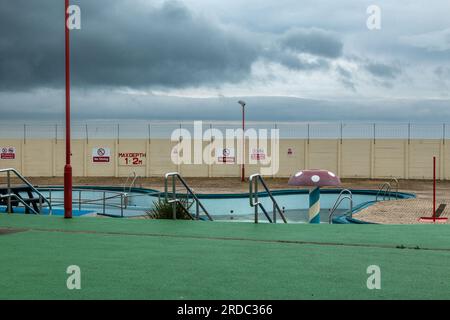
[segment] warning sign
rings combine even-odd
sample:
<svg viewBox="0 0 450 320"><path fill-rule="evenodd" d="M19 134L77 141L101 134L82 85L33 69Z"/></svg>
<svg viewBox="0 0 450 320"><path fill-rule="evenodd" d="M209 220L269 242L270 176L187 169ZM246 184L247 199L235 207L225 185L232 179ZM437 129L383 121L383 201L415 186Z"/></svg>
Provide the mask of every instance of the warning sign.
<svg viewBox="0 0 450 320"><path fill-rule="evenodd" d="M288 148L287 151L287 155L290 157L294 155L294 149L292 148Z"/></svg>
<svg viewBox="0 0 450 320"><path fill-rule="evenodd" d="M111 158L111 153L110 148L98 147L92 149L92 159L93 163L109 163Z"/></svg>
<svg viewBox="0 0 450 320"><path fill-rule="evenodd" d="M218 161L219 163L234 164L236 161L234 148L217 148L216 150L216 154L218 157Z"/></svg>
<svg viewBox="0 0 450 320"><path fill-rule="evenodd" d="M145 166L146 157L147 157L146 153L133 152L129 152L127 153L119 153L118 158L119 156L119 165L122 166Z"/></svg>
<svg viewBox="0 0 450 320"><path fill-rule="evenodd" d="M14 147L0 147L0 160L14 160L16 157L16 148Z"/></svg>
<svg viewBox="0 0 450 320"><path fill-rule="evenodd" d="M266 153L264 148L252 148L251 151L250 156L252 160L265 160L266 158Z"/></svg>

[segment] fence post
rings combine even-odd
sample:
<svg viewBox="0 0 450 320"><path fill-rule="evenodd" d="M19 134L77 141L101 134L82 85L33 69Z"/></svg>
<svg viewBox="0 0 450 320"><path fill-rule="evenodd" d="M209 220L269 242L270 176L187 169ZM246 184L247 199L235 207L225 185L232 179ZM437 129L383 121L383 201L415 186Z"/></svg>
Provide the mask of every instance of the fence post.
<svg viewBox="0 0 450 320"><path fill-rule="evenodd" d="M376 125L377 124L373 123L373 139L371 140L370 149L370 177L372 180L375 176L375 161L376 143Z"/></svg>
<svg viewBox="0 0 450 320"><path fill-rule="evenodd" d="M210 141L209 156L208 173L208 177L211 178L212 176L212 165L214 161L214 157L212 155L213 151L215 155L215 150L214 151L212 147L213 143L213 136L212 131L213 127L211 122L209 126L210 128ZM214 156L218 157L217 156L217 155Z"/></svg>
<svg viewBox="0 0 450 320"><path fill-rule="evenodd" d="M408 145L410 144L411 136L411 123L408 123Z"/></svg>
<svg viewBox="0 0 450 320"><path fill-rule="evenodd" d="M150 177L151 167L151 125L149 122L148 127L148 138L146 148L147 156L146 173L146 177Z"/></svg>
<svg viewBox="0 0 450 320"><path fill-rule="evenodd" d="M11 183L10 178L11 180L10 171L7 171L7 191L8 195L7 204L7 210L8 214L10 214L12 213L11 200Z"/></svg>

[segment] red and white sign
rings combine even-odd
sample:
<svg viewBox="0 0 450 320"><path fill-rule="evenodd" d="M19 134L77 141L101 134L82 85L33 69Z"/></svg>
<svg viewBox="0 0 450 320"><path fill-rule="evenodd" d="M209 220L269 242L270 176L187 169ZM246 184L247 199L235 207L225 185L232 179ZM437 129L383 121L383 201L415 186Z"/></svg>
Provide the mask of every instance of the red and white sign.
<svg viewBox="0 0 450 320"><path fill-rule="evenodd" d="M250 156L252 160L265 160L266 158L266 153L264 148L252 148L251 151Z"/></svg>
<svg viewBox="0 0 450 320"><path fill-rule="evenodd" d="M145 161L147 156L146 153L138 152L128 152L122 153L122 152L118 154L119 160L119 165L122 166L145 166Z"/></svg>
<svg viewBox="0 0 450 320"><path fill-rule="evenodd" d="M14 147L0 147L0 160L14 160L16 157L16 148Z"/></svg>
<svg viewBox="0 0 450 320"><path fill-rule="evenodd" d="M111 152L109 148L99 147L95 147L97 148L93 148L92 153L92 159L93 163L109 163L111 159Z"/></svg>
<svg viewBox="0 0 450 320"><path fill-rule="evenodd" d="M236 161L234 148L217 148L216 151L216 153L218 160L219 163L234 164Z"/></svg>
<svg viewBox="0 0 450 320"><path fill-rule="evenodd" d="M287 151L287 155L289 156L293 156L294 154L294 149L292 148L288 148Z"/></svg>

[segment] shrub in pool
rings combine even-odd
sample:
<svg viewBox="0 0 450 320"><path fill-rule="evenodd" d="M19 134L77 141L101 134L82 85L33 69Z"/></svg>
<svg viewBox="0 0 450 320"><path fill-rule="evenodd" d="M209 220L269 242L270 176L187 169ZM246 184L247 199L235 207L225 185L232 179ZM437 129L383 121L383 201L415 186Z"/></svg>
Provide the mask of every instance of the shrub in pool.
<svg viewBox="0 0 450 320"><path fill-rule="evenodd" d="M165 199L159 199L153 203L154 205L152 209L146 212L148 218L153 219L173 219L173 210L172 203L170 203ZM187 198L181 198L180 201L176 203L176 218L180 220L190 220L192 219L191 215L186 212L185 207L188 211L192 205Z"/></svg>

